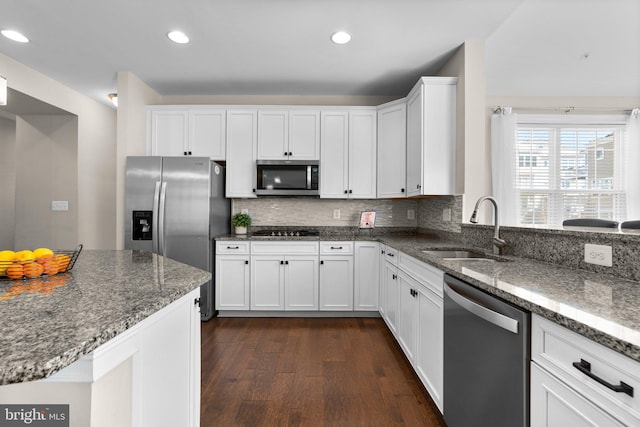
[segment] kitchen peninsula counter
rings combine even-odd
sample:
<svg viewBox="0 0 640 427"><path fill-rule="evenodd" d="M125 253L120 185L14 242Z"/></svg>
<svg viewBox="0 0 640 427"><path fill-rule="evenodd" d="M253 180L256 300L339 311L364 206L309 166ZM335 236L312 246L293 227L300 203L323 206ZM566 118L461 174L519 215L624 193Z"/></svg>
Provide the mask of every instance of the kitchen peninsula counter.
<svg viewBox="0 0 640 427"><path fill-rule="evenodd" d="M188 294L210 279L211 273L147 252L124 250L83 250L71 272L23 281L0 281L0 385L19 383L46 378L77 361L160 310Z"/></svg>
<svg viewBox="0 0 640 427"><path fill-rule="evenodd" d="M459 242L428 234L396 233L372 233L369 229L353 232L322 232L314 240L368 240L379 241L419 260L434 266L489 293L546 318L635 360L640 362L640 283L616 277L524 258L508 256L506 262L447 260L425 254L423 250L438 248L462 249L468 247ZM299 240L302 238L272 237L242 237L229 235L219 237L215 240Z"/></svg>

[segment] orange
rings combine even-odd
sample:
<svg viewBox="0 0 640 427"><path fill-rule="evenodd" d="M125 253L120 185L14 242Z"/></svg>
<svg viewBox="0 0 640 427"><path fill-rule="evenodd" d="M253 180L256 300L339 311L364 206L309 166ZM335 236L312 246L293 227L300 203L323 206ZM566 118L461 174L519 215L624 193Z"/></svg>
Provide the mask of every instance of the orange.
<svg viewBox="0 0 640 427"><path fill-rule="evenodd" d="M6 273L9 278L14 279L22 279L23 277L23 267L21 264L17 263L13 263L7 267Z"/></svg>

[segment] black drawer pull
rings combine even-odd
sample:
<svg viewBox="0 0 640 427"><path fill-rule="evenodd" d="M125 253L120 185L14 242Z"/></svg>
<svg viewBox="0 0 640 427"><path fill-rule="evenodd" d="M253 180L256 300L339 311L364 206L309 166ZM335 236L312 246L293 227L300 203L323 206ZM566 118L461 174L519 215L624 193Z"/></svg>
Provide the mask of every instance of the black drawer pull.
<svg viewBox="0 0 640 427"><path fill-rule="evenodd" d="M239 246L227 246L227 249L239 249Z"/></svg>
<svg viewBox="0 0 640 427"><path fill-rule="evenodd" d="M591 372L591 364L583 359L579 362L573 362L573 366L581 372L597 382L613 391L620 393L624 393L632 397L633 397L634 393L633 387L621 381L619 385L614 385L597 376Z"/></svg>
<svg viewBox="0 0 640 427"><path fill-rule="evenodd" d="M338 246L338 247L331 246L331 249L334 250L342 250L343 248L342 246Z"/></svg>
<svg viewBox="0 0 640 427"><path fill-rule="evenodd" d="M392 253L387 253L388 256L392 257L396 256Z"/></svg>

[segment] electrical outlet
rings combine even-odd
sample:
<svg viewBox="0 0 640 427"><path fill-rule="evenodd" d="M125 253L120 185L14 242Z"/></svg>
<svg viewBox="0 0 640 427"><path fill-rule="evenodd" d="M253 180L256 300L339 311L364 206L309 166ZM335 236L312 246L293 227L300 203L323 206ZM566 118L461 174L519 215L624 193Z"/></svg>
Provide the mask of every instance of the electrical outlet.
<svg viewBox="0 0 640 427"><path fill-rule="evenodd" d="M584 257L584 261L587 263L605 266L612 267L612 247L607 245L585 244Z"/></svg>
<svg viewBox="0 0 640 427"><path fill-rule="evenodd" d="M449 208L444 208L442 212L442 221L446 222L450 222L451 220L451 209Z"/></svg>
<svg viewBox="0 0 640 427"><path fill-rule="evenodd" d="M52 201L51 204L51 210L54 211L68 211L68 201Z"/></svg>
<svg viewBox="0 0 640 427"><path fill-rule="evenodd" d="M248 209L244 208L246 209L241 209L241 212L239 213L243 214L247 214L249 213Z"/></svg>
<svg viewBox="0 0 640 427"><path fill-rule="evenodd" d="M340 209L334 209L333 212L333 219L340 219L341 215L341 213Z"/></svg>
<svg viewBox="0 0 640 427"><path fill-rule="evenodd" d="M411 209L408 209L407 212L407 219L412 220L416 219L415 218L415 210Z"/></svg>

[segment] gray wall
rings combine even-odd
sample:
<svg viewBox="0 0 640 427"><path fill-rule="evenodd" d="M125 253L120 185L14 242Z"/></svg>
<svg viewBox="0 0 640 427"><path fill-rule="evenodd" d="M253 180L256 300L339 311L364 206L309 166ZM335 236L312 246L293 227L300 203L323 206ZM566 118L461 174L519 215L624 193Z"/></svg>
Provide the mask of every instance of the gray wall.
<svg viewBox="0 0 640 427"><path fill-rule="evenodd" d="M83 177L78 177L78 121L76 116L21 116L16 119L15 185L15 250L32 249L44 246L56 249L75 249L77 241L78 193L77 181ZM52 200L68 201L69 211L51 211Z"/></svg>
<svg viewBox="0 0 640 427"><path fill-rule="evenodd" d="M14 231L15 221L15 175L16 171L14 162L16 146L16 121L0 117L0 250L7 249L13 249L15 235Z"/></svg>

